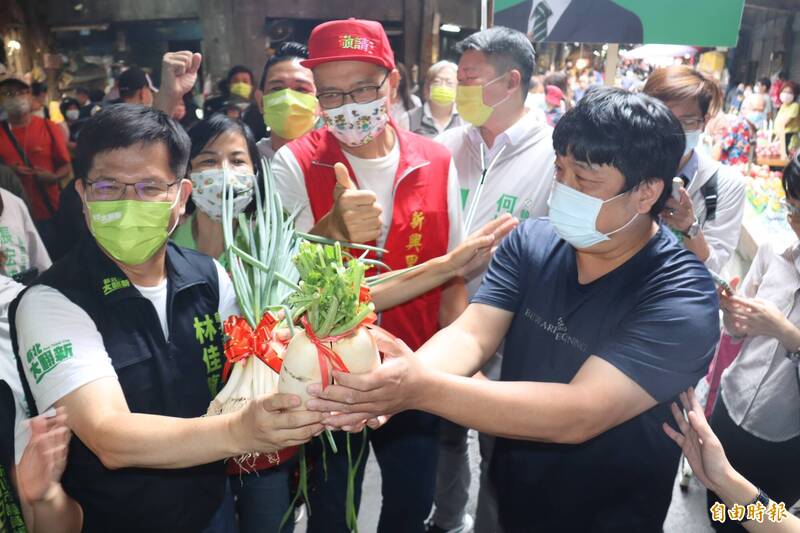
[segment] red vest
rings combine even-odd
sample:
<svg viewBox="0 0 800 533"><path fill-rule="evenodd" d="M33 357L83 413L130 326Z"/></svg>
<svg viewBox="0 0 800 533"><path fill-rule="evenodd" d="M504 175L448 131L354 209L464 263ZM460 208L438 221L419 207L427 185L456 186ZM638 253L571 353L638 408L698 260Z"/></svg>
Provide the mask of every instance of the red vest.
<svg viewBox="0 0 800 533"><path fill-rule="evenodd" d="M449 152L444 146L423 137L394 127L400 147L400 159L394 181L394 189L392 218L384 248L389 251L380 259L395 271L447 254L449 235L447 186L451 157ZM326 128L321 128L287 144L302 170L314 220L318 221L332 209L334 189L336 182L333 166L337 161L345 164L354 182L358 185L358 178L343 153L337 140ZM380 320L381 326L401 338L415 351L437 331L441 290L435 289L419 297L382 313Z"/></svg>

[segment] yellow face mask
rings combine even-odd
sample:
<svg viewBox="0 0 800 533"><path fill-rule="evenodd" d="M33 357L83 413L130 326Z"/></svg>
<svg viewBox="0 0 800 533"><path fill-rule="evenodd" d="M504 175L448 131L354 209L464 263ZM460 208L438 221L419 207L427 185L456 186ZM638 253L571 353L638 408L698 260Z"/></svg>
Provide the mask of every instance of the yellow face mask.
<svg viewBox="0 0 800 533"><path fill-rule="evenodd" d="M285 139L295 139L310 131L313 127L317 119L317 98L312 94L304 93L287 88L263 95L263 116L265 124L277 135Z"/></svg>
<svg viewBox="0 0 800 533"><path fill-rule="evenodd" d="M244 82L238 82L230 85L230 91L231 94L245 99L249 99L252 92L253 87L249 84Z"/></svg>
<svg viewBox="0 0 800 533"><path fill-rule="evenodd" d="M439 85L434 85L430 87L430 99L437 104L442 105L448 105L453 103L456 99L456 90L451 87Z"/></svg>
<svg viewBox="0 0 800 533"><path fill-rule="evenodd" d="M495 107L507 100L510 95L491 106L484 103L483 96L483 91L486 86L502 78L504 74L482 85L458 85L456 92L456 103L459 115L468 122L479 127L483 125L490 117Z"/></svg>

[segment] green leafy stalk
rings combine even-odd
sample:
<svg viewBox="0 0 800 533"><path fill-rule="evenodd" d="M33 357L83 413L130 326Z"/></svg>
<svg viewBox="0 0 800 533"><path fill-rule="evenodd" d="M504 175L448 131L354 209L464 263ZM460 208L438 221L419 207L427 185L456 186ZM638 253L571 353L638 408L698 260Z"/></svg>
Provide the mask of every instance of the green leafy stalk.
<svg viewBox="0 0 800 533"><path fill-rule="evenodd" d="M362 301L361 293L367 267L364 260L350 259L345 263L345 258L340 244L335 241L333 245L302 242L293 260L300 276L298 288L289 298L290 305L295 308L301 308L315 334L319 338L346 333L355 327L374 311L374 307L370 302Z"/></svg>

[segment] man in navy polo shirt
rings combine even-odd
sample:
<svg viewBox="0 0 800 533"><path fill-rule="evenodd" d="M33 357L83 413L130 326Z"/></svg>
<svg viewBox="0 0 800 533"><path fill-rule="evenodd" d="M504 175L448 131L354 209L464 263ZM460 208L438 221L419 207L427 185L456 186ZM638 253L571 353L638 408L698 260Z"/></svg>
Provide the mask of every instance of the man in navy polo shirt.
<svg viewBox="0 0 800 533"><path fill-rule="evenodd" d="M591 89L579 104L562 118L555 130L556 175L549 201L549 218L523 222L499 247L481 288L458 320L432 338L412 357L395 357L368 375L335 375L338 385L310 390L319 397L308 408L354 414L327 415L324 424L350 426L367 417L417 408L499 437L492 460L491 473L497 489L499 518L505 532L547 531L636 532L661 531L670 500L679 452L664 435L660 425L669 418L669 402L704 374L717 341L719 331L716 290L704 266L692 253L685 251L658 220L684 147L681 125L661 102L617 89ZM469 379L505 339L505 354L500 382Z"/></svg>

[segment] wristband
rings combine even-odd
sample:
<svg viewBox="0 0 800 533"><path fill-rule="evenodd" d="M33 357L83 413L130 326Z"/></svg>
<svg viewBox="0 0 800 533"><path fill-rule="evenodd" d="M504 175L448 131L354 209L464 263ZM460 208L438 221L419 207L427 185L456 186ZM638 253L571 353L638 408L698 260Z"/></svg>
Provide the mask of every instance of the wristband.
<svg viewBox="0 0 800 533"><path fill-rule="evenodd" d="M765 508L769 506L770 499L762 489L758 487L758 493L754 499L745 506L747 508L760 502ZM755 519L747 519L742 521L742 523L746 523Z"/></svg>

